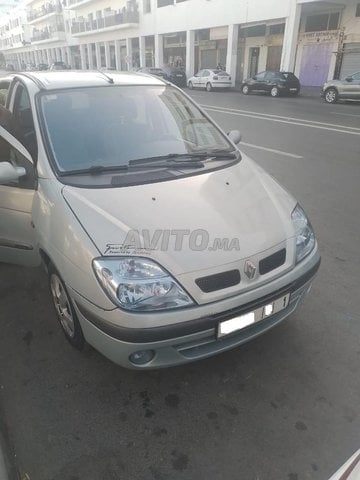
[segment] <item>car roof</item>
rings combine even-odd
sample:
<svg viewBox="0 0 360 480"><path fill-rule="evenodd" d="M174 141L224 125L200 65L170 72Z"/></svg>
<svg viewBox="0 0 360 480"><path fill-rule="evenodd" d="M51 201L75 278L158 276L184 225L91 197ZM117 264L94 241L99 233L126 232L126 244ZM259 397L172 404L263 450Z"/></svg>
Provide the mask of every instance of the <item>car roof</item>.
<svg viewBox="0 0 360 480"><path fill-rule="evenodd" d="M42 90L51 90L69 88L97 86L102 86L110 84L119 85L163 85L166 83L160 79L154 77L143 73L127 72L116 72L112 71L108 72L96 71L76 71L45 71L23 72L16 74L17 78L23 76L31 80Z"/></svg>

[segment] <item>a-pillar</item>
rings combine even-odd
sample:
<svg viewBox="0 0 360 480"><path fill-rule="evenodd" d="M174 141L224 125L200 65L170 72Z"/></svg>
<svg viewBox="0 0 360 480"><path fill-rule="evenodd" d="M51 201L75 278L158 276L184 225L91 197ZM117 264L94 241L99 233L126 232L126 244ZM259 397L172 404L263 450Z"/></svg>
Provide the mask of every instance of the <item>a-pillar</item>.
<svg viewBox="0 0 360 480"><path fill-rule="evenodd" d="M188 78L194 75L195 63L195 31L193 30L188 30L186 33L186 74Z"/></svg>
<svg viewBox="0 0 360 480"><path fill-rule="evenodd" d="M121 41L119 40L115 40L115 66L116 70L120 71L121 69Z"/></svg>
<svg viewBox="0 0 360 480"><path fill-rule="evenodd" d="M236 73L237 68L238 48L238 39L239 25L229 25L228 28L227 56L226 59L226 71L230 74L231 78L232 86L235 87Z"/></svg>
<svg viewBox="0 0 360 480"><path fill-rule="evenodd" d="M140 36L139 39L139 48L140 62L140 66L141 68L146 67L146 37L144 36Z"/></svg>
<svg viewBox="0 0 360 480"><path fill-rule="evenodd" d="M127 66L127 70L130 71L132 70L132 40L131 38L127 38L126 41L126 56L127 56L126 60Z"/></svg>
<svg viewBox="0 0 360 480"><path fill-rule="evenodd" d="M82 70L86 70L86 48L85 44L80 44L80 52L81 68Z"/></svg>
<svg viewBox="0 0 360 480"><path fill-rule="evenodd" d="M281 65L280 69L283 71L293 72L295 67L296 53L299 31L300 22L301 16L301 4L297 4L297 2L291 1L289 8L289 15L286 20L281 61Z"/></svg>
<svg viewBox="0 0 360 480"><path fill-rule="evenodd" d="M111 68L110 48L110 43L109 41L105 41L104 43L105 53L105 65L107 69Z"/></svg>
<svg viewBox="0 0 360 480"><path fill-rule="evenodd" d="M95 47L96 63L96 67L97 69L101 69L101 51L100 44L98 41L96 44L95 42Z"/></svg>
<svg viewBox="0 0 360 480"><path fill-rule="evenodd" d="M155 54L155 67L160 68L162 67L164 63L163 48L163 36L158 34L155 34L154 44Z"/></svg>

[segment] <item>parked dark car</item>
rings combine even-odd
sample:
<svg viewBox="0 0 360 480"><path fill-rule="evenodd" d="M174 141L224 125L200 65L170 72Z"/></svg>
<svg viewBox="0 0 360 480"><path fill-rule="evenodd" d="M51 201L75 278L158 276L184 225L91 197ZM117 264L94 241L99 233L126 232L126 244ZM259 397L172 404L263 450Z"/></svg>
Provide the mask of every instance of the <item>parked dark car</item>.
<svg viewBox="0 0 360 480"><path fill-rule="evenodd" d="M43 63L39 63L37 66L37 70L41 71L48 70L49 66L47 64Z"/></svg>
<svg viewBox="0 0 360 480"><path fill-rule="evenodd" d="M166 74L168 80L172 83L179 87L184 88L187 86L187 80L185 71L182 69L174 67L165 66L164 65L163 70Z"/></svg>
<svg viewBox="0 0 360 480"><path fill-rule="evenodd" d="M69 69L69 68L65 62L61 61L55 61L57 62L53 62L50 67L50 70L65 70Z"/></svg>
<svg viewBox="0 0 360 480"><path fill-rule="evenodd" d="M270 93L271 97L277 97L283 94L299 95L301 86L298 78L292 72L268 71L263 71L252 77L245 80L242 85L242 93L246 95L254 91Z"/></svg>
<svg viewBox="0 0 360 480"><path fill-rule="evenodd" d="M165 71L161 68L153 67L141 67L136 71L149 74L157 76L165 79L166 81L167 79L167 75Z"/></svg>

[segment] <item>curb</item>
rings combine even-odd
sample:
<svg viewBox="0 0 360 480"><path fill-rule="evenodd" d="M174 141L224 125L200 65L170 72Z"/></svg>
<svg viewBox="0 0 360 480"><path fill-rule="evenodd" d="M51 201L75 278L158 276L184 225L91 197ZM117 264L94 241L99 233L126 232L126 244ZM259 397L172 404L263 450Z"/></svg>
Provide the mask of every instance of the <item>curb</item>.
<svg viewBox="0 0 360 480"><path fill-rule="evenodd" d="M7 432L6 424L5 424L0 405L0 480L19 480L14 463L14 455L12 451Z"/></svg>

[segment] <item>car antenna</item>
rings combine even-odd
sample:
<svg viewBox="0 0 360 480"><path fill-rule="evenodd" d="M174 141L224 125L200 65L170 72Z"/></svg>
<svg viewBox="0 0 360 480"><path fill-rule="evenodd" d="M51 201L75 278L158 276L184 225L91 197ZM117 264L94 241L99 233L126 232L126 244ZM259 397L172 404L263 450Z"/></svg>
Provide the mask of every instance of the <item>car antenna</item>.
<svg viewBox="0 0 360 480"><path fill-rule="evenodd" d="M97 71L100 73L107 79L108 83L113 84L114 84L114 82L113 78L108 75L103 71L98 69Z"/></svg>

